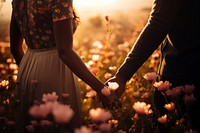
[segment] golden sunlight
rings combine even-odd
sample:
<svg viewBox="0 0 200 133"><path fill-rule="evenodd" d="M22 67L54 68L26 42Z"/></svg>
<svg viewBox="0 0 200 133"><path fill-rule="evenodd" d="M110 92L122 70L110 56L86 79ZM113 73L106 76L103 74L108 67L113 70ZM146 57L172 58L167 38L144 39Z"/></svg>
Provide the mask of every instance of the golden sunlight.
<svg viewBox="0 0 200 133"><path fill-rule="evenodd" d="M118 7L124 8L128 7L137 8L143 7L151 5L153 0L125 0L127 1L121 0L74 0L73 2L75 6L79 8L81 7L85 7L98 8L98 9L101 8L101 10L104 10L108 8L120 8Z"/></svg>
<svg viewBox="0 0 200 133"><path fill-rule="evenodd" d="M118 0L74 0L73 2L76 9L82 17L82 18L85 17L97 14L109 14L117 11L124 12L128 12L133 9L140 9L148 7L152 6L151 5L153 0Z"/></svg>
<svg viewBox="0 0 200 133"><path fill-rule="evenodd" d="M121 0L103 0L105 1L101 0L81 0L83 1L79 0L74 0L74 4L78 6L88 6L97 7L101 6L99 7L103 6L107 6L110 5L108 6L114 5L116 5L114 4L118 2Z"/></svg>

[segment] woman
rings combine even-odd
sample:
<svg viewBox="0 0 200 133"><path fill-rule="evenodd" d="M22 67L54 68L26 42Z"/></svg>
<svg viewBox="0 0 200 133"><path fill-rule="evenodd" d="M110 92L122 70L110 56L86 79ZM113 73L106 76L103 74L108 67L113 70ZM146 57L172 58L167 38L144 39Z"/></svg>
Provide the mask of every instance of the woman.
<svg viewBox="0 0 200 133"><path fill-rule="evenodd" d="M81 126L81 117L80 92L77 77L73 74L75 74L81 79L93 88L97 92L100 99L105 106L107 102L107 98L100 93L102 89L105 85L97 79L87 68L80 58L73 49L73 34L76 29L75 16L73 9L72 0L12 0L12 16L10 24L10 48L16 62L19 66L19 69L17 81L18 82L17 97L19 97L20 103L19 107L17 108L19 113L24 115L17 115L17 128L20 133L26 132L26 125L29 124L28 114L28 110L34 101L40 101L44 93L56 92L59 97L59 101L70 105L75 112L71 125L73 125L72 129ZM28 49L25 54L23 51L22 45L24 38ZM69 98L67 100L63 99L62 94L69 94Z"/></svg>

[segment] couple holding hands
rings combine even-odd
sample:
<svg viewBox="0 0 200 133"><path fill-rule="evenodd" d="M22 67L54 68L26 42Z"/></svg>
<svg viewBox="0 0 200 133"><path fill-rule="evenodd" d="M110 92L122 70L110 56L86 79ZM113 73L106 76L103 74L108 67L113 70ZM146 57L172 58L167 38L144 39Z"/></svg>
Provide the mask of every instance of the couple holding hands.
<svg viewBox="0 0 200 133"><path fill-rule="evenodd" d="M16 115L17 127L19 133L26 132L26 126L29 121L27 120L28 114L28 110L35 100L41 101L42 95L46 93L56 92L59 97L59 102L66 103L61 96L65 93L69 94L67 102L72 108L75 113L73 120L75 124L73 128L81 126L81 108L80 89L77 77L82 80L97 92L99 98L103 106L107 107L111 105L116 106L120 106L119 102L109 103L109 98L100 92L106 86L108 82L115 82L120 86L115 92L117 101L125 90L126 83L160 45L162 55L160 61L160 65L158 73L159 76L158 81L170 81L173 87L188 84L196 86L195 93L196 100L192 106L191 113L191 123L193 128L199 131L200 117L199 100L200 88L199 80L200 70L198 65L200 62L200 17L199 10L200 0L154 0L148 22L147 23L138 37L131 50L127 55L123 63L118 69L115 75L104 84L92 74L81 59L73 49L73 35L76 29L79 18L74 10L72 0L12 0L12 14L10 24L10 46L11 52L19 68L17 80L17 86L16 95L19 99L20 103L17 108L18 115ZM154 98L155 104L160 110L161 114L165 111L159 108L165 104L163 95L156 89ZM28 49L24 52L22 46L24 39ZM32 83L33 80L38 82Z"/></svg>

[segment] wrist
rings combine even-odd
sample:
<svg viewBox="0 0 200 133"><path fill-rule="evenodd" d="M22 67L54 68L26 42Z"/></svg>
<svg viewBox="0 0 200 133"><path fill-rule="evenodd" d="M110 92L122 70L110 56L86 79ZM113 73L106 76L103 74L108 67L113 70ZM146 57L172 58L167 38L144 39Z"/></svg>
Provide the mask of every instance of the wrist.
<svg viewBox="0 0 200 133"><path fill-rule="evenodd" d="M124 76L119 73L118 72L115 76L117 80L123 83L126 83L127 81L127 80Z"/></svg>

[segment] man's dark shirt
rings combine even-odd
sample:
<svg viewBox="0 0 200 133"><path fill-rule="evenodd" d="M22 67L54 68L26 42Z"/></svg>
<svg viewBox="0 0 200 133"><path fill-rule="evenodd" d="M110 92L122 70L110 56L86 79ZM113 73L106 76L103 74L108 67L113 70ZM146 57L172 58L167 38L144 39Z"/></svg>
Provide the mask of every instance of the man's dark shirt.
<svg viewBox="0 0 200 133"><path fill-rule="evenodd" d="M164 77L174 79L194 80L198 80L198 76L200 75L200 66L199 68L200 60L200 0L155 0L153 6L149 20L146 26L141 33L127 57L125 61L118 70L117 74L123 77L127 80L131 78L133 75L142 65L148 58L158 47L161 43L162 60L160 65L159 74Z"/></svg>

